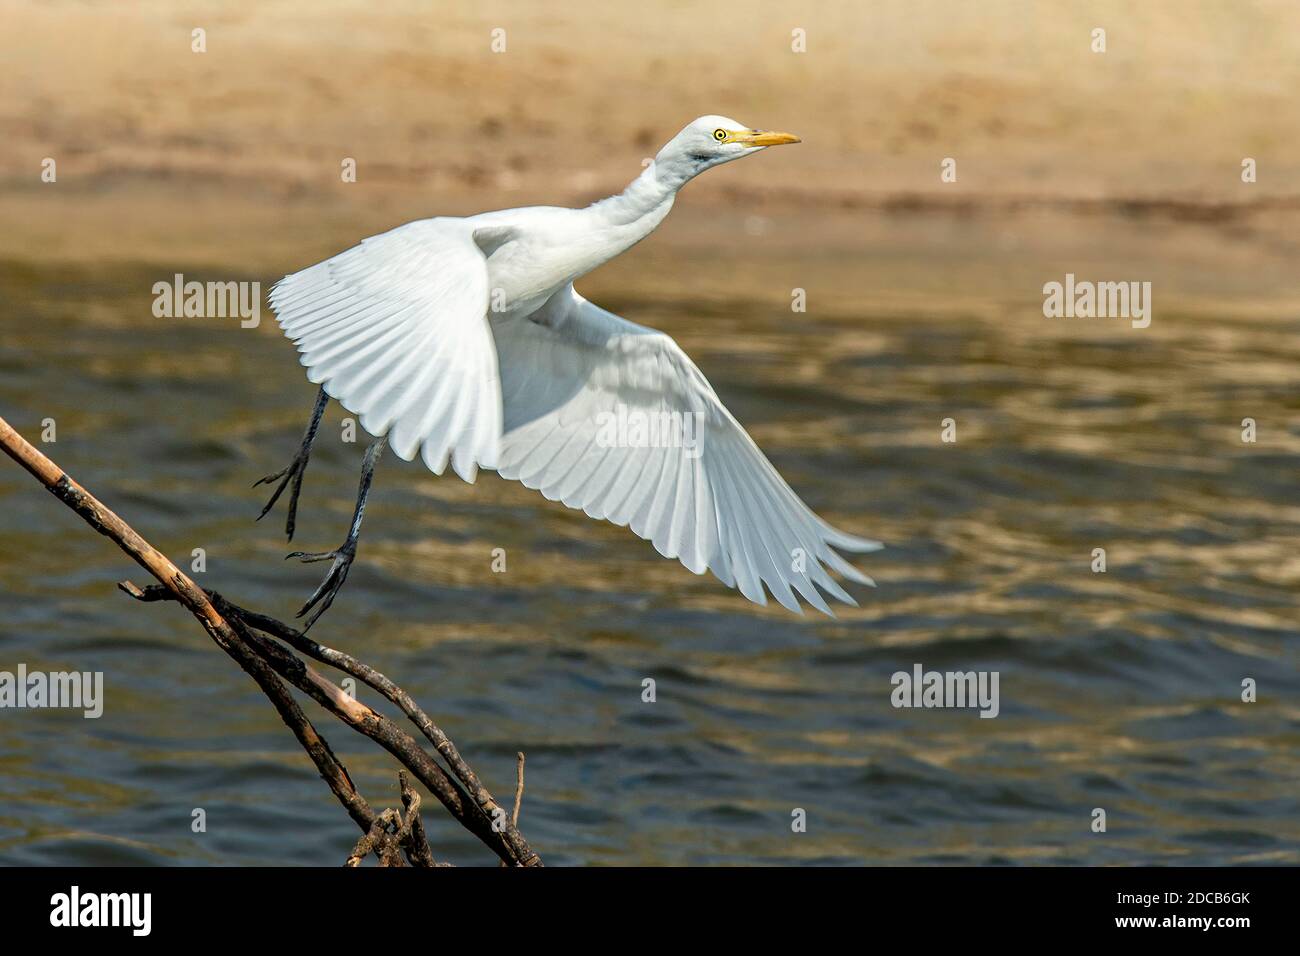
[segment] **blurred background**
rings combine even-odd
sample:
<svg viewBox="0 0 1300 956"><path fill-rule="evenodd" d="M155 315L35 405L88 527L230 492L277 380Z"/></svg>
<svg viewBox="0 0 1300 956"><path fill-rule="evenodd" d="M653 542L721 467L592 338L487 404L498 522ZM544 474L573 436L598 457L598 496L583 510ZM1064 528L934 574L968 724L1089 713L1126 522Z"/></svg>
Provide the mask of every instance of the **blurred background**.
<svg viewBox="0 0 1300 956"><path fill-rule="evenodd" d="M658 556L648 544L485 473L474 487L389 458L381 464L356 567L314 635L387 671L424 704L500 798L512 789L516 749L529 754L521 828L548 864L933 863L1300 863L1299 711L1300 461L1300 136L1300 8L1285 0L1100 2L660 3L1 3L0 12L0 414L33 441L52 417L58 440L42 449L184 567L205 548L203 583L246 605L288 618L315 586L323 568L283 562L282 510L255 525L265 494L248 486L292 456L315 394L266 309L256 330L229 319L156 319L152 284L173 277L263 284L409 219L529 204L581 205L621 189L680 127L706 112L801 134L804 144L711 172L688 186L658 233L578 284L594 302L674 335L795 489L831 522L889 545L858 563L881 583L833 621L760 608ZM176 607L133 605L112 586L141 573L12 465L0 463L0 670L103 670L105 715L0 710L0 863L340 864L355 831L255 686ZM327 550L343 538L363 446L344 442L334 406L308 469L294 549ZM1001 672L1001 716L890 707L891 673L924 668ZM1152 282L1154 321L1044 319L1042 286L1069 273L1088 280ZM373 805L397 799L390 761L311 711ZM434 854L459 864L491 863L472 837L430 812ZM1107 809L1108 833L1090 832L1093 808ZM1242 679L1258 681L1258 703L1240 702ZM492 548L506 549L508 573L491 573ZM790 832L794 807L808 811L807 833ZM641 703L643 678L657 680L657 703ZM806 290L808 312L791 315L793 289ZM940 442L942 419L956 421L957 443ZM957 182L940 182L943 159L956 159ZM1242 443L1242 419L1257 422L1258 441Z"/></svg>

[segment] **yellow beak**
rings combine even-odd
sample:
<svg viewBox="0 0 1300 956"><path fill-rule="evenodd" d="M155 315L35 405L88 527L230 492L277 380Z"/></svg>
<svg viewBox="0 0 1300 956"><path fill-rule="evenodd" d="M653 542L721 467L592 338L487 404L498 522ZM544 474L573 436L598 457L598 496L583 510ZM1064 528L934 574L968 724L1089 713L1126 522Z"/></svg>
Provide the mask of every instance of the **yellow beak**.
<svg viewBox="0 0 1300 956"><path fill-rule="evenodd" d="M799 137L791 133L772 131L745 130L735 132L729 135L726 142L734 142L753 147L772 146L802 142Z"/></svg>

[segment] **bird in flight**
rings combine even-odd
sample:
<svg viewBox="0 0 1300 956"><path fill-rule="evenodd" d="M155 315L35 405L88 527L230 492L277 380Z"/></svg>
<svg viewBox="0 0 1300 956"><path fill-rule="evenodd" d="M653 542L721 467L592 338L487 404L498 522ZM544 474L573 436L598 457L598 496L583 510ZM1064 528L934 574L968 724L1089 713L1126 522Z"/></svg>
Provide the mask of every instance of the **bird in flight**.
<svg viewBox="0 0 1300 956"><path fill-rule="evenodd" d="M608 312L581 297L572 282L649 236L668 214L681 187L706 169L800 139L788 133L755 130L722 116L704 116L681 129L622 193L580 209L539 206L409 222L278 281L269 295L278 323L297 348L310 381L321 386L302 445L288 467L256 484L279 482L259 518L291 487L285 533L292 539L303 476L322 413L331 397L356 416L374 440L366 451L353 521L343 545L326 553L292 552L291 559L332 562L329 572L298 614L309 628L333 602L353 561L375 465L386 444L402 460L420 458L435 475L450 467L469 483L482 467L633 532L698 575L707 570L755 603L767 604L766 588L785 608L802 613L799 598L830 615L825 595L857 605L829 571L860 584L875 584L837 552L870 552L883 545L833 528L802 502L720 400L702 373L671 337ZM611 427L632 421L651 427Z"/></svg>

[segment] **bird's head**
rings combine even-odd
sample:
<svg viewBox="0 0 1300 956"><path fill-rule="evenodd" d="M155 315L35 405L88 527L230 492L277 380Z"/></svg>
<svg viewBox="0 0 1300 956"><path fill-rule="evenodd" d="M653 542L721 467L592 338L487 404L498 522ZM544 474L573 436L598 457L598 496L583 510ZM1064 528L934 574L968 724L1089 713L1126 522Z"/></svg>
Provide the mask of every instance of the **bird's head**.
<svg viewBox="0 0 1300 956"><path fill-rule="evenodd" d="M698 118L689 124L662 148L655 159L656 165L677 168L687 179L707 169L761 151L767 147L801 142L798 136L783 132L756 130L723 116L711 115Z"/></svg>

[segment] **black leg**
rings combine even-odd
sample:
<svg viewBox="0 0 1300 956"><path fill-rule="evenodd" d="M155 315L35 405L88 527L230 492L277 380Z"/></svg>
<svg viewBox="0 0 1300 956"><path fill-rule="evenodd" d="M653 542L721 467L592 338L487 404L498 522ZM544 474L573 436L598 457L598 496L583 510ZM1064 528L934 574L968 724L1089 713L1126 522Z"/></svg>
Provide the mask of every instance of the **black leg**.
<svg viewBox="0 0 1300 956"><path fill-rule="evenodd" d="M386 438L378 438L368 447L364 457L361 479L352 522L346 539L341 547L332 551L319 553L294 552L286 556L286 560L295 557L306 563L328 560L332 559L333 563L325 578L296 616L302 618L319 602L319 606L302 627L305 633L329 607L344 583L355 556L359 534L376 464L386 444Z"/></svg>
<svg viewBox="0 0 1300 956"><path fill-rule="evenodd" d="M261 478L252 487L279 480L279 484L258 517L259 522L270 511L287 486L292 485L285 528L288 539L292 540L295 529L297 508L304 474L307 466L312 445L329 398L323 386L319 391L313 413L299 449L289 466L277 473Z"/></svg>

